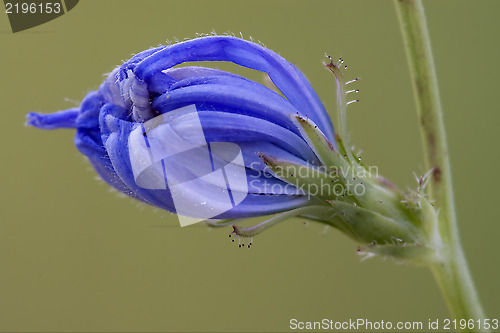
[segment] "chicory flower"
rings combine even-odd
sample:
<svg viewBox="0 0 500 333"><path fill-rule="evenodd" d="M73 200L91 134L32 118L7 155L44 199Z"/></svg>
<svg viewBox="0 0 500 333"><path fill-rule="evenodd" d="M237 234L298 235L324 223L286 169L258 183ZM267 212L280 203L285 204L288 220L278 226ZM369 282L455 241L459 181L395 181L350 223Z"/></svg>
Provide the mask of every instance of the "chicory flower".
<svg viewBox="0 0 500 333"><path fill-rule="evenodd" d="M88 94L79 107L46 115L34 113L28 114L28 124L43 129L76 128L75 145L90 161L100 176L115 189L143 202L178 214L182 226L203 220L214 226L234 224L236 219L279 213L276 217L249 228L232 226L237 237L250 237L292 216L299 216L334 227L366 246L362 253L389 255L399 259L426 260L434 253L436 241L436 213L429 201L418 192L404 193L362 163L350 147L346 120L347 96L359 90L348 90L346 86L358 80L345 81L343 61L326 64L337 80L337 102L340 127L336 134L320 100L305 77L296 67L274 52L260 45L234 37L210 36L143 51L112 71L99 89ZM266 73L277 88L278 92L241 76L221 70L196 66L176 67L184 62L225 61ZM425 183L425 177L418 182Z"/></svg>
<svg viewBox="0 0 500 333"><path fill-rule="evenodd" d="M112 71L99 89L88 94L79 107L50 114L29 113L27 124L43 129L76 128L75 144L79 151L87 157L102 179L119 191L141 201L169 211L198 218L231 219L265 215L318 204L318 199L289 184L271 172L263 159L263 155L299 165L321 165L320 161L294 121L294 117L310 118L330 142L335 143L334 132L331 122L320 100L303 74L293 65L276 53L258 44L230 36L210 36L143 51ZM183 63L201 61L225 61L266 73L281 94L247 78L221 70L196 66L174 67ZM244 174L244 182L227 179ZM224 179L213 174L218 170L225 170Z"/></svg>

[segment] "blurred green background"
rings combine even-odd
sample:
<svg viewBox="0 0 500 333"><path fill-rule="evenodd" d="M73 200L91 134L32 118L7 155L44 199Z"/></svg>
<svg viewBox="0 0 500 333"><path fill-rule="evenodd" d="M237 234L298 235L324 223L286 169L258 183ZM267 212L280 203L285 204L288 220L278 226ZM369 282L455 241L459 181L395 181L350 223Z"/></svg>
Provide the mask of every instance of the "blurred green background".
<svg viewBox="0 0 500 333"><path fill-rule="evenodd" d="M90 91L97 88L106 73L135 53L170 40L192 37L197 33L229 32L255 38L297 65L306 74L329 111L335 112L335 79L322 65L325 53L346 59L349 75L362 77L358 85L361 102L349 108L349 124L353 142L364 150L364 162L379 167L379 172L402 188L417 187L411 172L424 173L416 113L402 41L392 1L112 1L82 0L72 11L57 19L27 31L12 34L6 14L0 13L0 97L4 124L1 129L0 204L0 331L289 331L289 320L313 321L327 318L340 321L361 318L376 321L424 321L449 318L448 312L429 270L375 258L363 262L356 254L356 244L333 229L323 235L323 226L292 219L256 237L252 249L240 249L228 240L229 228L210 230L201 224L181 229L174 215L122 198L108 189L73 146L73 130L46 132L22 126L27 111L51 112L72 107ZM480 296L490 318L500 318L498 187L500 101L498 97L500 1L425 1L444 109L462 240Z"/></svg>

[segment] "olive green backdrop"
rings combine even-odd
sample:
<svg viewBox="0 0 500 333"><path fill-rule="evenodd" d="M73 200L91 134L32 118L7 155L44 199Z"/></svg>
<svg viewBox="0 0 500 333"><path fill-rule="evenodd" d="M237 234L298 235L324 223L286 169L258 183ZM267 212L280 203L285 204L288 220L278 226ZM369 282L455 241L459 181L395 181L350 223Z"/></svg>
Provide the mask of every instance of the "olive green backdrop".
<svg viewBox="0 0 500 333"><path fill-rule="evenodd" d="M26 111L51 112L72 107L88 92L97 88L106 73L135 53L170 40L189 38L198 33L229 32L255 38L297 65L308 77L329 111L335 112L335 79L322 65L325 53L346 59L349 75L358 76L361 102L349 108L349 125L353 142L364 150L363 161L379 167L379 172L402 188L417 187L411 172L424 173L419 132L405 55L392 1L81 1L72 11L55 20L24 32L12 33L5 13L0 13L0 94L2 122L0 133L0 331L288 331L290 318L307 321L324 319L341 320L364 318L373 321L425 321L450 317L429 270L375 258L363 262L356 254L356 244L333 229L322 235L323 226L292 219L256 237L252 249L240 249L228 240L229 228L210 230L201 224L181 229L174 215L137 203L110 191L73 146L73 130L46 132L23 126ZM461 234L475 281L489 317L500 318L499 194L499 65L500 1L425 1L446 120Z"/></svg>

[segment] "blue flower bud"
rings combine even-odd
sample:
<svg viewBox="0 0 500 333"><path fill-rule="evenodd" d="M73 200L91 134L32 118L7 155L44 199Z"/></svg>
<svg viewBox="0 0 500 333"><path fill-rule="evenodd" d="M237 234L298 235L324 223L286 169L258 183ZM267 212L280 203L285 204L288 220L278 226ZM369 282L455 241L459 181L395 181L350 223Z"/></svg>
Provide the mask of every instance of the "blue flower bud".
<svg viewBox="0 0 500 333"><path fill-rule="evenodd" d="M46 115L34 113L28 114L28 124L43 129L76 128L75 145L90 161L100 176L114 188L138 200L177 214L182 226L205 220L214 227L232 224L235 238L251 237L291 217L298 216L334 227L365 246L359 252L368 255L377 254L415 262L431 261L441 240L436 237L437 213L430 202L416 192L403 193L372 169L364 165L351 149L346 121L347 106L357 100L347 101L347 95L358 90L347 90L347 86L358 80L345 81L343 61L326 64L336 77L339 126L336 134L320 100L305 77L296 67L274 52L260 45L237 38L224 36L211 36L143 51L113 70L99 88L86 96L79 107ZM225 61L266 73L279 92L241 76L221 70L197 66L175 67L183 62ZM280 214L253 227L236 226L237 219L274 214Z"/></svg>
<svg viewBox="0 0 500 333"><path fill-rule="evenodd" d="M260 45L237 38L225 36L210 36L143 51L113 70L99 88L86 96L79 107L50 114L29 113L27 124L43 129L76 128L75 144L79 151L87 157L102 179L119 191L133 198L169 211L198 218L230 219L265 215L313 205L328 204L280 179L268 167L261 156L271 156L276 159L300 165L321 165L320 160L294 122L294 116L310 119L334 146L335 138L331 122L320 100L305 77L296 67L274 52ZM203 67L174 67L184 62L225 61L266 73L281 94L253 81L229 72Z"/></svg>

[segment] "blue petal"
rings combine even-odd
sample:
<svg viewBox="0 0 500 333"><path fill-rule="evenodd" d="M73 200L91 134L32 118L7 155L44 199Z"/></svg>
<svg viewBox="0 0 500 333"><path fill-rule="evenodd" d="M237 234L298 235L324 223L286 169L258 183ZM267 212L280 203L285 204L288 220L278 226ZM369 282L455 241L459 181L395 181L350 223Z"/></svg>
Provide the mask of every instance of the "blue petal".
<svg viewBox="0 0 500 333"><path fill-rule="evenodd" d="M335 142L333 128L327 113L318 97L305 77L296 67L274 52L259 45L239 38L224 36L214 36L195 39L146 51L147 55L140 54L122 65L119 77L122 79L127 77L127 71L132 70L139 79L147 82L159 72L185 62L198 61L228 61L246 67L267 73L275 85L301 114L310 118L315 122L331 142Z"/></svg>
<svg viewBox="0 0 500 333"><path fill-rule="evenodd" d="M203 67L193 66L188 66L186 67L172 68L156 73L152 76L148 82L148 88L151 92L158 93L163 93L171 89L172 85L180 81L190 78L213 76L222 77L220 76L235 77L239 77L241 76L232 73L216 69Z"/></svg>
<svg viewBox="0 0 500 333"><path fill-rule="evenodd" d="M318 202L305 196L275 195L255 195L251 194L246 197L244 201L230 210L214 218L222 219L241 218L259 216L273 214L293 209L295 208L318 204Z"/></svg>
<svg viewBox="0 0 500 333"><path fill-rule="evenodd" d="M279 95L266 88L262 89L255 87L251 88L251 84L242 85L240 79L234 78L227 78L223 79L219 78L209 78L212 80L226 83L228 84L218 84L214 83L210 84L192 85L181 87L170 91L156 98L152 104L152 108L160 113L165 113L187 105L195 104L198 110L214 110L247 115L257 117L273 123L285 128L299 135L298 129L291 120L290 115L297 113L297 110L287 101ZM234 82L234 86L230 84Z"/></svg>
<svg viewBox="0 0 500 333"><path fill-rule="evenodd" d="M212 142L225 142L266 141L274 144L277 146L306 161L316 161L317 159L313 152L304 140L299 136L289 130L262 119L254 117L237 114L213 111L200 111L196 113L201 122L203 129L203 133L207 141ZM172 123L177 132L187 139L196 140L197 132L188 130L192 125L191 121L195 119L196 115L180 116Z"/></svg>

